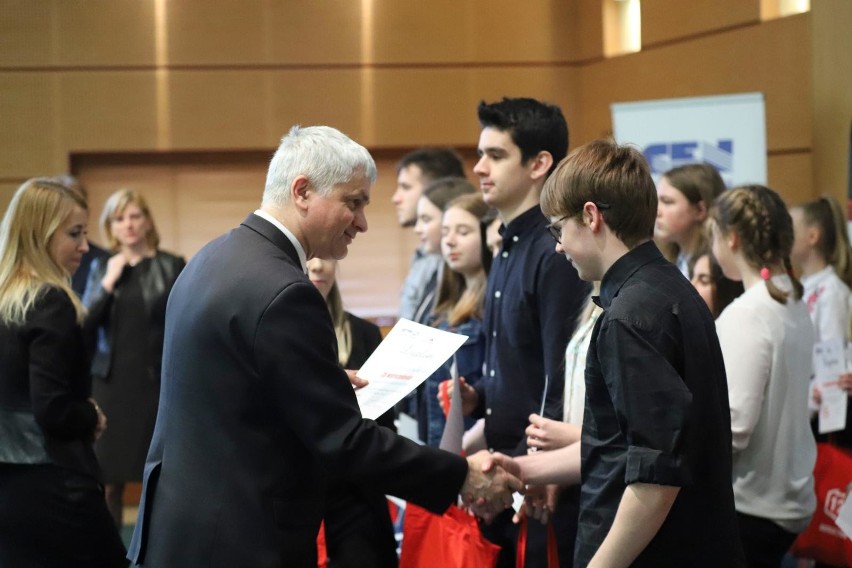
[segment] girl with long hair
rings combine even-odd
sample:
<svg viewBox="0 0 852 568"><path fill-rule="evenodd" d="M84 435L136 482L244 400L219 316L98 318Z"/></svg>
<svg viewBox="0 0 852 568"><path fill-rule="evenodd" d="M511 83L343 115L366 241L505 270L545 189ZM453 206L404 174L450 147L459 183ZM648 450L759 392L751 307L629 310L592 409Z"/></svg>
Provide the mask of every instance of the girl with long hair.
<svg viewBox="0 0 852 568"><path fill-rule="evenodd" d="M658 210L655 228L655 239L666 257L680 268L685 277L689 277L691 268L695 260L709 249L704 225L713 202L725 189L724 182L716 169L707 164L688 164L670 170L663 175L658 184Z"/></svg>
<svg viewBox="0 0 852 568"><path fill-rule="evenodd" d="M427 379L425 397L428 417L427 444L434 447L439 446L446 421L444 411L438 397L441 382L451 377L453 369L469 384L475 384L481 377L484 358L484 343L481 332L487 277L493 255L487 245L486 234L487 225L492 219L492 211L485 203L479 193L462 195L449 202L444 209L442 220L441 250L445 261L438 290L432 323L434 327L468 336L466 341L452 359L448 361ZM472 426L473 421L466 418L466 427Z"/></svg>
<svg viewBox="0 0 852 568"><path fill-rule="evenodd" d="M717 319L717 329L728 380L733 452L733 488L741 536L749 566L778 566L797 534L806 529L816 506L813 473L817 448L809 424L807 377L811 376L812 364L813 330L802 295L803 287L793 274L790 258L794 239L792 219L779 195L765 186L749 185L727 191L717 199L710 216L712 221L712 251L726 277L743 282L745 292L725 309Z"/></svg>

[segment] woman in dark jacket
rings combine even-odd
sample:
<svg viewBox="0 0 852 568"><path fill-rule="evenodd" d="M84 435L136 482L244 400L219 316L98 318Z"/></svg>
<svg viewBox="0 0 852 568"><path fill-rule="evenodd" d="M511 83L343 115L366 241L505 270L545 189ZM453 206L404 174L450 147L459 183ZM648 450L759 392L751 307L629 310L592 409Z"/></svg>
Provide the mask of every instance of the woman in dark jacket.
<svg viewBox="0 0 852 568"><path fill-rule="evenodd" d="M0 228L0 566L82 566L99 567L126 566L124 547L104 503L98 467L92 445L107 425L105 417L90 395L91 384L81 325L85 310L70 286L70 279L88 248L86 236L88 213L83 198L56 182L38 177L21 185L8 208Z"/></svg>
<svg viewBox="0 0 852 568"><path fill-rule="evenodd" d="M393 568L397 566L396 543L386 498L383 493L342 482L330 483L324 520L329 568ZM358 370L382 341L381 331L376 325L344 311L340 294L336 281L337 261L314 258L307 262L308 276L326 300L337 337L339 362L345 369ZM378 418L377 423L395 430L392 410Z"/></svg>
<svg viewBox="0 0 852 568"><path fill-rule="evenodd" d="M120 190L109 196L99 221L107 243L114 255L105 261L94 260L83 300L89 311L85 328L97 330L97 347L91 367L94 395L111 418L110 431L98 441L95 449L105 476L107 504L117 524L121 525L123 487L126 482L141 481L145 460L155 424L158 404L166 305L169 293L185 263L182 258L158 249L159 237L148 206L143 196L133 190Z"/></svg>

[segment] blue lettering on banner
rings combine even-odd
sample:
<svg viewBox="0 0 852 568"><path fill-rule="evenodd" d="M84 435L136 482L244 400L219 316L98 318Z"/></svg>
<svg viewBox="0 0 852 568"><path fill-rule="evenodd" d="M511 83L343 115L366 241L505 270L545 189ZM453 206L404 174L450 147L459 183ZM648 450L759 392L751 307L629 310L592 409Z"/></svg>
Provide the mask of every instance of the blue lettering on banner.
<svg viewBox="0 0 852 568"><path fill-rule="evenodd" d="M644 148L643 153L651 168L653 174L662 174L673 168L692 163L708 163L721 172L730 172L733 168L733 139L721 139L715 144L697 140L693 141L662 142L650 144Z"/></svg>

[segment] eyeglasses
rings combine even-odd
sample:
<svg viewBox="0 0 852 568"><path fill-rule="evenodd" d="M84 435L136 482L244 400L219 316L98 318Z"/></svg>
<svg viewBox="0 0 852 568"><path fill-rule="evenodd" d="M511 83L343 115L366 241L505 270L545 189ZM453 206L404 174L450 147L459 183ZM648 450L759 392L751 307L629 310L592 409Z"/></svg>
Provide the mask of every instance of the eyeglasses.
<svg viewBox="0 0 852 568"><path fill-rule="evenodd" d="M561 244L561 231L562 227L561 223L566 219L573 216L575 214L569 213L560 218L556 221L547 225L546 228L556 243ZM611 209L611 204L600 202L593 202L599 211L605 211Z"/></svg>

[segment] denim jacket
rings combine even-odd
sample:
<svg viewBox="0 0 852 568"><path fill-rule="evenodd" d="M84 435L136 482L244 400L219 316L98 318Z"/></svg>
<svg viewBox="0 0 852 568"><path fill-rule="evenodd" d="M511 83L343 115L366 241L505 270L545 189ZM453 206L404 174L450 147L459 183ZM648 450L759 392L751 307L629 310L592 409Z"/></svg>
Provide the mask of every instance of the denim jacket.
<svg viewBox="0 0 852 568"><path fill-rule="evenodd" d="M456 353L455 357L459 376L464 377L467 384L475 385L482 376L482 371L485 354L485 343L482 334L482 321L477 319L471 319L451 328L445 321L435 326L439 329L469 336ZM438 448L446 421L444 413L437 399L440 383L451 378L451 366L453 362L452 358L440 366L426 381L426 405L428 420L427 445ZM471 418L465 418L465 429L470 428L476 420Z"/></svg>

